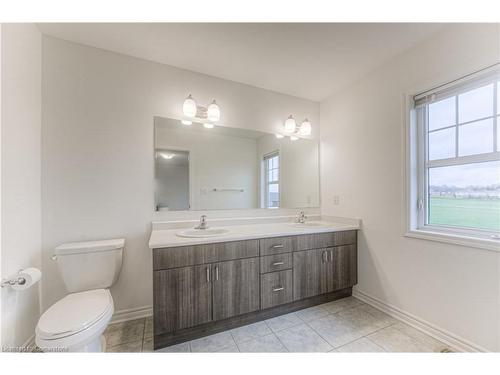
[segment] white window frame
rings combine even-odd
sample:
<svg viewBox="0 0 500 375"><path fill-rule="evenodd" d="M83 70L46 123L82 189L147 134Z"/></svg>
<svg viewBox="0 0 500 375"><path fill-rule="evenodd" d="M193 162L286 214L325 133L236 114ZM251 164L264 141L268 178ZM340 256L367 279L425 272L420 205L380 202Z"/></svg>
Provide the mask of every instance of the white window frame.
<svg viewBox="0 0 500 375"><path fill-rule="evenodd" d="M264 161L265 186L264 207L267 209L279 209L281 205L281 199L280 176L280 171L281 163L279 162L278 171L278 180L274 181L269 180L269 170L268 166L269 164L269 160L277 156L279 161L279 152L278 150L272 152L265 155L263 159ZM277 183L279 194L278 203L278 207L269 207L269 185Z"/></svg>
<svg viewBox="0 0 500 375"><path fill-rule="evenodd" d="M426 224L426 219L428 203L427 180L427 168L431 167L461 165L466 163L481 162L500 160L500 153L497 147L497 131L500 131L500 125L497 120L496 109L498 91L495 83L494 90L494 112L493 116L494 136L494 151L486 154L456 157L447 159L426 161L428 136L425 127L418 125L428 123L417 116L428 116L426 109L416 111L415 99L423 101L426 95L430 97L437 92L440 96L438 100L444 99L486 84L490 81L497 80L500 75L500 64L496 64L463 78L416 95L417 90L403 96L403 107L405 112L404 143L404 156L405 160L403 173L405 178L404 191L406 217L404 228L405 236L410 237L450 243L500 252L500 238L497 232L485 230ZM458 120L454 126L459 126Z"/></svg>

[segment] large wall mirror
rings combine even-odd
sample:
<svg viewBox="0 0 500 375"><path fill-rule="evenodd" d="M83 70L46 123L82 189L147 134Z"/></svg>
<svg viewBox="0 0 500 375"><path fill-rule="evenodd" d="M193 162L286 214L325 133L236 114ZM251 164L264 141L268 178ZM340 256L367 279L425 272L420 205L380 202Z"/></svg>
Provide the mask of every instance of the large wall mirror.
<svg viewBox="0 0 500 375"><path fill-rule="evenodd" d="M319 154L317 141L309 139L300 139L293 141L288 137L279 139L273 134L251 130L217 126L209 129L195 122L188 126L183 124L178 120L156 117L154 121L155 141L155 202L157 211L171 211L188 210L304 208L319 206Z"/></svg>

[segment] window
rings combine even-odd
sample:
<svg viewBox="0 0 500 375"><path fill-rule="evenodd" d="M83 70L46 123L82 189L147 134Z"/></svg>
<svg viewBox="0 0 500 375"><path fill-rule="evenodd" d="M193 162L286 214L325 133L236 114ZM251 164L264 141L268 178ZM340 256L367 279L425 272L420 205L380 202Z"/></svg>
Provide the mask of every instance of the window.
<svg viewBox="0 0 500 375"><path fill-rule="evenodd" d="M415 205L412 225L414 229L448 234L452 234L496 241L500 236L500 127L500 71L491 69L469 77L413 97L414 105L412 112L413 124L409 134L411 151L409 155L413 166L409 184Z"/></svg>
<svg viewBox="0 0 500 375"><path fill-rule="evenodd" d="M280 204L279 183L279 156L278 152L274 152L269 154L264 157L265 175L265 208L279 208Z"/></svg>

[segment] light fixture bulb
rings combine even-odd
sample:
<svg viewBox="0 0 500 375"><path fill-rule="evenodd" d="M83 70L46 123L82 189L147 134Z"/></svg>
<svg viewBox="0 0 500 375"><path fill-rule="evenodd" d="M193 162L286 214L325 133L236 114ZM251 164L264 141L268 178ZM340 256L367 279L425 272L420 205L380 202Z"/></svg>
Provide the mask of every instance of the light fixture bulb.
<svg viewBox="0 0 500 375"><path fill-rule="evenodd" d="M295 141L299 139L298 137L294 136L290 136L290 140L293 141Z"/></svg>
<svg viewBox="0 0 500 375"><path fill-rule="evenodd" d="M276 134L275 135L277 139L281 139L284 138L284 135L278 133Z"/></svg>
<svg viewBox="0 0 500 375"><path fill-rule="evenodd" d="M290 115L285 122L284 127L284 131L287 133L292 133L294 132L296 128L296 124L295 120L292 115Z"/></svg>
<svg viewBox="0 0 500 375"><path fill-rule="evenodd" d="M211 104L208 106L207 113L207 117L209 121L216 122L220 120L220 109L215 100L213 100Z"/></svg>
<svg viewBox="0 0 500 375"><path fill-rule="evenodd" d="M188 126L192 125L192 121L188 120L181 120L181 122L183 125L187 125Z"/></svg>
<svg viewBox="0 0 500 375"><path fill-rule="evenodd" d="M162 158L169 160L175 157L175 154L171 154L161 153L159 154L163 157Z"/></svg>
<svg viewBox="0 0 500 375"><path fill-rule="evenodd" d="M214 128L214 124L208 123L204 123L203 126L208 129L210 129Z"/></svg>
<svg viewBox="0 0 500 375"><path fill-rule="evenodd" d="M307 118L301 123L299 130L299 134L304 136L308 136L312 134L311 133L312 129L311 124Z"/></svg>
<svg viewBox="0 0 500 375"><path fill-rule="evenodd" d="M197 110L197 106L195 101L190 94L185 100L183 104L183 111L184 115L190 118L194 118L196 116Z"/></svg>

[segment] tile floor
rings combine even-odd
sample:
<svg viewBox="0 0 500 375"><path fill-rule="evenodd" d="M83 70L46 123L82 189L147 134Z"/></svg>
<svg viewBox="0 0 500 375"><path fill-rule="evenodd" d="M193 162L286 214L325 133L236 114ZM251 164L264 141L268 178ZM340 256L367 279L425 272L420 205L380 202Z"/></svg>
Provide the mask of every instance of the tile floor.
<svg viewBox="0 0 500 375"><path fill-rule="evenodd" d="M431 352L452 351L446 345L423 333L352 297L348 297L288 314L162 349L156 352ZM152 318L144 318L110 325L105 332L108 352L153 352L153 327Z"/></svg>

